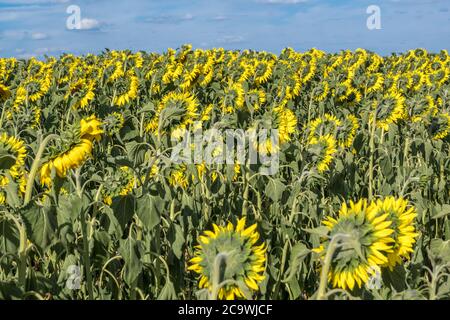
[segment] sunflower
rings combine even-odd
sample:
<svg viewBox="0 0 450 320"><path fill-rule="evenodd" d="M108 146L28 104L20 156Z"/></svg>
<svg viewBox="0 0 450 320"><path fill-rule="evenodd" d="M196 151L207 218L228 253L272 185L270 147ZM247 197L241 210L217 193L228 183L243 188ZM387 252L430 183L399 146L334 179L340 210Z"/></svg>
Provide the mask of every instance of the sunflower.
<svg viewBox="0 0 450 320"><path fill-rule="evenodd" d="M336 147L337 143L335 138L332 135L329 134L311 138L308 144L309 146L309 151L313 154L313 158L317 161L317 168L320 173L322 173L330 169L331 164L337 151Z"/></svg>
<svg viewBox="0 0 450 320"><path fill-rule="evenodd" d="M380 73L376 73L368 75L366 84L365 85L365 92L366 94L370 94L378 92L382 90L383 88L384 78L382 74Z"/></svg>
<svg viewBox="0 0 450 320"><path fill-rule="evenodd" d="M125 119L123 114L119 112L112 112L112 113L106 116L103 122L104 122L105 130L110 136L114 134L119 132L123 127L125 122Z"/></svg>
<svg viewBox="0 0 450 320"><path fill-rule="evenodd" d="M281 145L291 140L291 136L296 132L297 124L297 118L292 110L282 107L278 107L273 110L275 114L277 119L278 127L279 141Z"/></svg>
<svg viewBox="0 0 450 320"><path fill-rule="evenodd" d="M342 123L337 129L337 134L336 134L339 146L342 148L348 148L352 145L356 135L356 133L359 127L359 123L357 118L353 115L349 114Z"/></svg>
<svg viewBox="0 0 450 320"><path fill-rule="evenodd" d="M84 162L91 154L93 145L91 140L87 139L81 139L81 141L74 146L69 150L63 153L43 164L41 168L40 174L41 180L42 185L51 186L52 179L51 178L52 169L54 168L59 178L64 178L66 175L68 170L77 168L81 166Z"/></svg>
<svg viewBox="0 0 450 320"><path fill-rule="evenodd" d="M411 79L411 89L414 91L419 91L425 83L426 81L426 76L423 72L419 71L415 71L410 75Z"/></svg>
<svg viewBox="0 0 450 320"><path fill-rule="evenodd" d="M7 154L12 156L15 158L14 163L9 169L9 172L13 178L18 178L21 174L21 168L25 165L26 151L25 145L23 141L15 137L9 136L5 133L0 135L0 150L2 150L4 154Z"/></svg>
<svg viewBox="0 0 450 320"><path fill-rule="evenodd" d="M329 216L324 219L322 223L327 227L329 232L328 238L319 248L314 251L322 255L326 252L333 237L339 235L344 236L338 241L338 245L334 253L328 277L330 283L335 287L353 290L356 286L360 288L364 284L368 282L371 275L383 265L388 262L387 254L393 251L392 247L394 230L390 228L392 221L388 221L388 214L382 214L377 210L377 206L373 203L368 204L367 199L362 199L355 203L351 200L349 206L343 202L337 218Z"/></svg>
<svg viewBox="0 0 450 320"><path fill-rule="evenodd" d="M274 61L258 61L255 68L255 83L256 85L260 85L264 84L268 82L272 74L274 65Z"/></svg>
<svg viewBox="0 0 450 320"><path fill-rule="evenodd" d="M422 121L426 116L436 114L438 110L434 101L434 100L431 96L427 95L426 97L423 97L408 99L405 101L406 111L408 117L413 123Z"/></svg>
<svg viewBox="0 0 450 320"><path fill-rule="evenodd" d="M91 116L84 119L81 119L80 124L80 135L82 139L88 139L92 140L94 139L98 141L101 139L101 135L103 132L102 128L101 130L102 122L94 115Z"/></svg>
<svg viewBox="0 0 450 320"><path fill-rule="evenodd" d="M394 232L391 236L395 241L393 247L393 252L387 253L388 262L382 266L390 267L391 272L396 265L402 263L403 259L409 259L410 255L413 251L413 246L416 241L417 234L414 225L414 221L417 216L417 214L414 207L409 205L408 201L402 198L397 199L391 196L383 200L377 200L376 204L377 208L377 216L383 216L387 215L386 221L392 221L390 228L394 230Z"/></svg>
<svg viewBox="0 0 450 320"><path fill-rule="evenodd" d="M197 112L199 104L196 97L187 92L183 93L171 92L163 97L157 109L154 117L149 122L146 127L147 132L152 132L156 135L168 131L171 133L182 133L189 125L194 123L198 116ZM164 117L164 115L169 115L171 116Z"/></svg>
<svg viewBox="0 0 450 320"><path fill-rule="evenodd" d="M243 87L241 83L229 83L227 88L226 88L223 96L221 99L220 104L223 111L227 113L232 113L237 110L243 108L245 101L245 92Z"/></svg>
<svg viewBox="0 0 450 320"><path fill-rule="evenodd" d="M258 89L252 89L247 92L245 96L248 103L253 109L253 111L258 111L261 107L266 101L266 95L264 90Z"/></svg>
<svg viewBox="0 0 450 320"><path fill-rule="evenodd" d="M264 280L266 253L267 248L265 244L256 245L260 237L255 224L245 229L246 218L238 219L236 226L229 222L226 227L218 226L213 223L213 231L205 231L198 239L199 244L196 248L194 257L190 261L189 270L193 271L199 275L199 288L206 289L211 293L221 285L218 291L218 298L223 299L232 300L236 298L244 298L245 296L241 289L244 285L251 291L255 292L259 290L259 283Z"/></svg>
<svg viewBox="0 0 450 320"><path fill-rule="evenodd" d="M3 101L10 97L11 94L9 88L5 85L1 83L0 84L0 101Z"/></svg>
<svg viewBox="0 0 450 320"><path fill-rule="evenodd" d="M94 94L95 86L95 81L89 81L88 83L83 90L84 90L84 93L79 100L79 101L74 107L74 108L78 108L85 109L89 104L95 97L95 92Z"/></svg>
<svg viewBox="0 0 450 320"><path fill-rule="evenodd" d="M431 118L430 131L434 140L440 140L444 139L449 135L450 131L450 116L447 112L443 112Z"/></svg>
<svg viewBox="0 0 450 320"><path fill-rule="evenodd" d="M324 101L327 97L330 91L329 85L327 81L321 81L316 89L316 93L314 99L316 102L320 102Z"/></svg>
<svg viewBox="0 0 450 320"><path fill-rule="evenodd" d="M41 184L50 187L52 182L51 175L53 169L54 169L59 178L64 178L70 169L76 169L80 167L92 153L93 145L93 140L99 141L104 130L100 129L101 123L94 115L80 121L79 138L78 142L72 144L67 151L61 153L51 159L42 165L40 172Z"/></svg>
<svg viewBox="0 0 450 320"><path fill-rule="evenodd" d="M116 94L112 102L113 105L122 106L137 98L138 94L138 90L139 82L138 78L134 72L134 71L130 70L127 74L120 77L115 84L115 90L117 90Z"/></svg>
<svg viewBox="0 0 450 320"><path fill-rule="evenodd" d="M405 98L400 93L396 92L391 92L385 95L380 101L374 101L373 106L377 119L377 126L384 129L386 131L388 131L390 125L405 117Z"/></svg>
<svg viewBox="0 0 450 320"><path fill-rule="evenodd" d="M113 197L122 196L126 196L132 192L138 180L135 177L132 170L129 167L123 166L118 169L115 176L107 178L108 190L103 192L103 200L107 205L111 205Z"/></svg>
<svg viewBox="0 0 450 320"><path fill-rule="evenodd" d="M308 142L315 138L329 134L334 136L341 125L342 127L342 121L335 116L327 113L322 116L324 117L319 117L311 121L309 129L309 133Z"/></svg>
<svg viewBox="0 0 450 320"><path fill-rule="evenodd" d="M177 165L175 169L171 170L168 180L169 184L174 187L180 187L184 189L189 185L189 181L186 173L187 169L186 165L182 164L183 165Z"/></svg>

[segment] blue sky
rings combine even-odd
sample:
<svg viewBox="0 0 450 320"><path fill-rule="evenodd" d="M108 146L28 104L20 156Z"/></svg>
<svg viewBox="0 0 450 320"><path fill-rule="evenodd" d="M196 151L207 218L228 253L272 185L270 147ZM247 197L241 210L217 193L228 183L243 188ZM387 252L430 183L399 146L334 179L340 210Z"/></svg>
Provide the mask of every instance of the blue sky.
<svg viewBox="0 0 450 320"><path fill-rule="evenodd" d="M223 47L227 49L246 49L265 50L278 53L287 46L302 51L314 47L330 52L361 47L383 54L404 51L412 48L423 47L431 51L450 50L450 0L232 0L128 0L124 1L108 0L0 0L0 56L26 58L31 56L56 55L66 52L80 54L101 52L105 48L155 51L161 52L169 47L176 48L185 43L192 43L195 48ZM381 30L369 30L365 24L369 16L366 12L368 5L378 5L381 10ZM68 30L65 24L70 15L65 12L70 5L78 5L81 11L81 30Z"/></svg>

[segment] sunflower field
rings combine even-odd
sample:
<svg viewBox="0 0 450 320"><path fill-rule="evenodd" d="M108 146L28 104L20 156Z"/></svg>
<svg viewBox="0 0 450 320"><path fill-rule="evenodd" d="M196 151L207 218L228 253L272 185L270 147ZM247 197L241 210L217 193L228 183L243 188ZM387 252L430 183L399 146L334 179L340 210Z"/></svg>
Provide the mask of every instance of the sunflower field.
<svg viewBox="0 0 450 320"><path fill-rule="evenodd" d="M29 299L50 300L73 299L292 299L450 299L450 57L447 52L429 53L423 49L383 57L362 49L331 54L315 49L302 53L287 48L278 55L255 51L201 50L185 44L180 49L157 53L106 50L98 55L75 56L70 54L38 60L0 59L0 299ZM266 140L254 146L258 153L277 155L280 167L272 174L261 174L261 165L247 162L209 164L173 162L171 154L185 132L232 129L248 132L262 129L277 129L278 145ZM226 151L217 146L212 152L220 156Z"/></svg>

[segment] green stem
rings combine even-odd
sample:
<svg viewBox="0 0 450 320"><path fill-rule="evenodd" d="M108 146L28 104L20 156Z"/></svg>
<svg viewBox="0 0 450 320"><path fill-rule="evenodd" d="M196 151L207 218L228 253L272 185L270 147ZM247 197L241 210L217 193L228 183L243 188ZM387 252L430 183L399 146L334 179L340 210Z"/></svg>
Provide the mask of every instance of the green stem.
<svg viewBox="0 0 450 320"><path fill-rule="evenodd" d="M219 253L215 258L212 273L212 288L211 292L209 296L209 300L217 300L219 291L221 287L220 285L221 281L220 276L221 278L221 274L220 270L222 263L226 263L227 258L227 254L223 253Z"/></svg>
<svg viewBox="0 0 450 320"><path fill-rule="evenodd" d="M20 219L17 218L13 215L8 213L7 215L15 224L19 232L19 247L18 254L19 258L18 275L18 280L19 286L25 289L26 282L27 262L27 253L26 255L27 247L27 238L25 226L23 224Z"/></svg>
<svg viewBox="0 0 450 320"><path fill-rule="evenodd" d="M90 270L90 265L89 244L89 240L86 219L86 210L82 210L80 219L81 223L83 243L83 257L85 269L87 283L88 295L89 300L93 300L93 293L92 276ZM78 168L75 173L75 176L77 192L81 202L82 200L82 190L80 178L80 168Z"/></svg>
<svg viewBox="0 0 450 320"><path fill-rule="evenodd" d="M246 172L244 178L244 185L243 202L242 213L242 217L246 217L247 216L248 206L249 186L249 181L250 179L249 174L250 173Z"/></svg>
<svg viewBox="0 0 450 320"><path fill-rule="evenodd" d="M29 176L27 181L25 194L24 201L24 206L25 206L29 203L31 199L34 181L38 170L40 166L41 159L47 145L51 140L59 137L59 136L55 134L51 134L45 138L40 144L38 151L32 165Z"/></svg>
<svg viewBox="0 0 450 320"><path fill-rule="evenodd" d="M326 291L328 280L328 276L332 261L333 256L339 244L338 242L348 236L341 234L335 234L332 238L329 244L325 257L324 264L322 268L321 273L319 287L317 296L317 300L325 300L327 295L326 296Z"/></svg>
<svg viewBox="0 0 450 320"><path fill-rule="evenodd" d="M373 192L374 166L374 162L375 144L374 140L376 127L376 111L373 115L373 121L371 125L370 126L370 136L369 147L370 151L369 170L369 186L368 195L369 201L372 200L373 196Z"/></svg>

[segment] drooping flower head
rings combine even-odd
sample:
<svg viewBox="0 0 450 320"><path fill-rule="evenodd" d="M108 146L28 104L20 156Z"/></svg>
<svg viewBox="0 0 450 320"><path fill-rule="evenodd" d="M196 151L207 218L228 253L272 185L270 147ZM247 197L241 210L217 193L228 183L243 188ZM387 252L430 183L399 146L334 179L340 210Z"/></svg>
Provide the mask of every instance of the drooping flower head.
<svg viewBox="0 0 450 320"><path fill-rule="evenodd" d="M331 266L328 277L333 286L339 288L352 290L355 286L359 287L368 282L371 275L383 265L388 262L387 254L391 252L394 240L392 237L394 230L390 228L393 222L388 219L388 214L382 214L377 210L377 206L373 203L368 204L367 199L363 199L355 203L351 201L349 206L345 203L342 205L337 218L329 216L322 222L329 230L329 238L315 251L325 255L332 238L338 235L343 235L343 239L339 240L337 248L333 256Z"/></svg>
<svg viewBox="0 0 450 320"><path fill-rule="evenodd" d="M386 219L393 222L390 227L394 232L391 236L395 241L393 248L393 252L387 253L388 262L382 266L388 266L392 271L396 264L401 264L403 260L401 259L409 259L410 255L413 251L413 246L418 235L415 230L414 221L417 216L417 214L414 207L409 205L408 201L402 198L397 199L393 197L388 197L383 200L377 200L376 204L377 206L378 215L382 216L387 215Z"/></svg>
<svg viewBox="0 0 450 320"><path fill-rule="evenodd" d="M218 298L231 300L237 298L244 298L244 294L238 283L246 287L251 291L255 292L259 290L259 283L264 280L264 276L267 248L265 244L257 245L259 238L259 233L256 231L257 225L255 224L245 229L246 218L238 219L236 226L229 222L226 227L218 226L213 224L213 231L206 231L198 238L199 244L196 248L195 255L190 261L190 265L187 269L199 273L199 288L209 289L210 293L214 285L214 277L216 277L216 285L228 281L218 292ZM217 263L221 258L220 270L217 270Z"/></svg>

